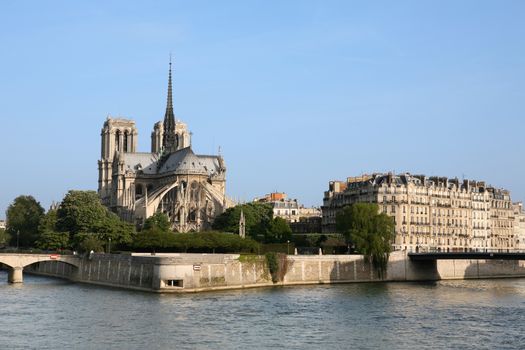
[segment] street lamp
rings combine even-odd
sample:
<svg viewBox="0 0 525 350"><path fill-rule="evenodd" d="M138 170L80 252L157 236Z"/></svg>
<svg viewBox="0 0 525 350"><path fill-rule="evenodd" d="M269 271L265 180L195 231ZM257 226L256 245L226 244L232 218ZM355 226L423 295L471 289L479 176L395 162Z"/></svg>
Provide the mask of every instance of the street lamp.
<svg viewBox="0 0 525 350"><path fill-rule="evenodd" d="M289 255L290 254L289 249L289 245L290 241L288 239L287 241L287 254Z"/></svg>
<svg viewBox="0 0 525 350"><path fill-rule="evenodd" d="M108 254L110 254L111 250L111 238L108 238Z"/></svg>

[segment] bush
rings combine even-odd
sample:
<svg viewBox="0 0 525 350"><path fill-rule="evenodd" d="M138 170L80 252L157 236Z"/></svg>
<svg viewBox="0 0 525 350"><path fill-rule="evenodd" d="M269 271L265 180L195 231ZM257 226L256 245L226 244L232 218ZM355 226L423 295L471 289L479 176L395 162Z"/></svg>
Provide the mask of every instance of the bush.
<svg viewBox="0 0 525 350"><path fill-rule="evenodd" d="M157 228L161 230L162 231L166 232L170 231L170 224L168 216L166 214L159 212L158 212L153 215L145 220L143 229L145 230L149 230L153 228Z"/></svg>
<svg viewBox="0 0 525 350"><path fill-rule="evenodd" d="M274 283L277 282L277 275L279 266L277 258L277 254L273 252L269 252L265 254L266 261L268 268L269 271L272 277L272 280Z"/></svg>
<svg viewBox="0 0 525 350"><path fill-rule="evenodd" d="M135 250L142 251L177 252L199 252L222 253L236 253L243 252L254 253L258 251L259 247L258 243L249 238L243 239L237 235L212 231L196 233L171 233L165 232L157 227L153 227L152 229L144 230L135 236L132 246Z"/></svg>
<svg viewBox="0 0 525 350"><path fill-rule="evenodd" d="M266 262L273 281L275 283L281 281L283 281L285 276L288 269L288 262L286 254L270 252L265 254Z"/></svg>
<svg viewBox="0 0 525 350"><path fill-rule="evenodd" d="M288 254L288 252L292 255L294 254L295 250L295 244L292 242L288 243L272 243L262 244L261 247L261 252L263 253L270 252Z"/></svg>
<svg viewBox="0 0 525 350"><path fill-rule="evenodd" d="M91 251L98 252L104 252L104 242L100 240L96 234L90 233L80 233L75 236L75 240L74 247L81 253L87 253Z"/></svg>

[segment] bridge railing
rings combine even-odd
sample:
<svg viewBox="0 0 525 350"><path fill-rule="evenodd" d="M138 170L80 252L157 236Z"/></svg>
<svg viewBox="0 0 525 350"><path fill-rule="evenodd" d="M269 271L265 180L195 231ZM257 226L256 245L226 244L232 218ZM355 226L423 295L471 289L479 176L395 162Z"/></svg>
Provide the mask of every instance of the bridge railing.
<svg viewBox="0 0 525 350"><path fill-rule="evenodd" d="M68 255L72 255L75 253L71 250L59 250L61 251L53 250L43 250L34 248L30 249L21 248L17 249L16 247L5 247L7 248L0 249L0 254L14 253L17 254L51 254Z"/></svg>
<svg viewBox="0 0 525 350"><path fill-rule="evenodd" d="M482 248L477 247L473 248L448 248L434 247L422 246L418 246L415 248L406 250L409 253L466 253L470 252L477 253L520 253L525 252L525 250L513 249ZM401 251L404 249L393 249L397 251Z"/></svg>

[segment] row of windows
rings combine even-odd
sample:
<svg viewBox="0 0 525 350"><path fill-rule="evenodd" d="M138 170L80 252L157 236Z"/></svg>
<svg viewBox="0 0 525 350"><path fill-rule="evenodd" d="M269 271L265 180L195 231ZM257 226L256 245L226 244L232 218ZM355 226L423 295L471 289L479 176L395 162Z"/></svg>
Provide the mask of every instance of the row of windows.
<svg viewBox="0 0 525 350"><path fill-rule="evenodd" d="M297 211L295 210L274 210L274 213L277 215L296 215Z"/></svg>
<svg viewBox="0 0 525 350"><path fill-rule="evenodd" d="M117 151L120 151L127 152L131 151L128 146L129 141L131 141L132 134L127 131L123 132L122 134L120 130L117 130L115 134L115 146ZM122 150L121 147L121 140L122 142Z"/></svg>
<svg viewBox="0 0 525 350"><path fill-rule="evenodd" d="M436 209L432 208L432 216L450 216L463 217L468 218L468 211L462 210L457 210L451 209L453 210L447 209L449 210L441 209ZM410 206L410 214L414 214L427 215L428 213L428 207L420 207L416 206L416 207ZM390 208L390 213L392 214L396 213L396 205L392 205ZM406 206L402 206L402 213L405 214L408 212ZM383 207L383 212L388 213L388 208L385 204Z"/></svg>
<svg viewBox="0 0 525 350"><path fill-rule="evenodd" d="M430 201L430 205L435 206L450 206L462 208L471 208L470 201L449 201L437 200L433 199ZM396 196L388 197L383 195L383 203L394 202L398 201L401 203L407 203L406 197L403 196L396 198ZM411 204L419 204L428 205L429 203L427 199L421 198L414 198L411 200ZM476 202L472 207L479 209L487 209L490 207L487 205L481 205Z"/></svg>
<svg viewBox="0 0 525 350"><path fill-rule="evenodd" d="M289 201L291 202L274 202L273 204L274 208L297 208L298 206L297 202L293 201Z"/></svg>
<svg viewBox="0 0 525 350"><path fill-rule="evenodd" d="M510 201L506 201L494 200L492 202L492 207L495 208L502 208L509 209L511 208L511 204Z"/></svg>
<svg viewBox="0 0 525 350"><path fill-rule="evenodd" d="M383 187L379 188L379 193L395 194L407 194L429 196L438 196L450 198L457 198L470 199L472 192L468 192L463 190L459 191L455 190L441 189L440 188L434 189L433 188L423 189L417 188L415 189L403 187L393 187Z"/></svg>
<svg viewBox="0 0 525 350"><path fill-rule="evenodd" d="M403 244L427 244L444 245L448 245L461 246L470 245L469 240L465 239L434 239L426 237L414 237L403 237L402 240Z"/></svg>

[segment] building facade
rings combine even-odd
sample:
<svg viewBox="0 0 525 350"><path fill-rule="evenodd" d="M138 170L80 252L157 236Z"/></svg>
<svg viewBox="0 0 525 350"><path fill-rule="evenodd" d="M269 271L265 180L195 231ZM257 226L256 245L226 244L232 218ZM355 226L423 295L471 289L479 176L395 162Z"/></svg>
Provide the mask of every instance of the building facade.
<svg viewBox="0 0 525 350"><path fill-rule="evenodd" d="M291 223L299 222L302 219L316 217L321 217L321 210L318 208L306 208L298 203L297 199L289 199L286 193L274 192L263 196L265 197L253 199L255 202L270 203L273 209L273 216L282 218Z"/></svg>
<svg viewBox="0 0 525 350"><path fill-rule="evenodd" d="M514 235L517 240L517 249L520 251L525 252L525 213L523 209L523 202L518 202L513 204L514 220Z"/></svg>
<svg viewBox="0 0 525 350"><path fill-rule="evenodd" d="M483 182L417 175L405 174L396 175L389 173L350 177L345 181L330 181L328 190L324 194L322 210L322 219L323 233L335 232L336 213L346 205L362 202L378 204L380 211L394 218L395 223L395 238L393 244L395 250L424 251L512 251L518 249L518 240L515 229L515 214L509 191L488 186Z"/></svg>
<svg viewBox="0 0 525 350"><path fill-rule="evenodd" d="M122 219L141 225L145 219L157 212L164 212L169 218L173 229L179 232L198 231L211 227L214 218L225 210L232 202L225 196L226 182L226 167L222 155L198 155L193 152L191 145L191 136L185 124L175 119L173 109L171 63L170 61L167 103L164 120L155 124L151 136L151 152L137 152L138 133L134 121L121 118L106 118L101 133L101 158L98 163L99 177L98 192L103 204L119 215Z"/></svg>

